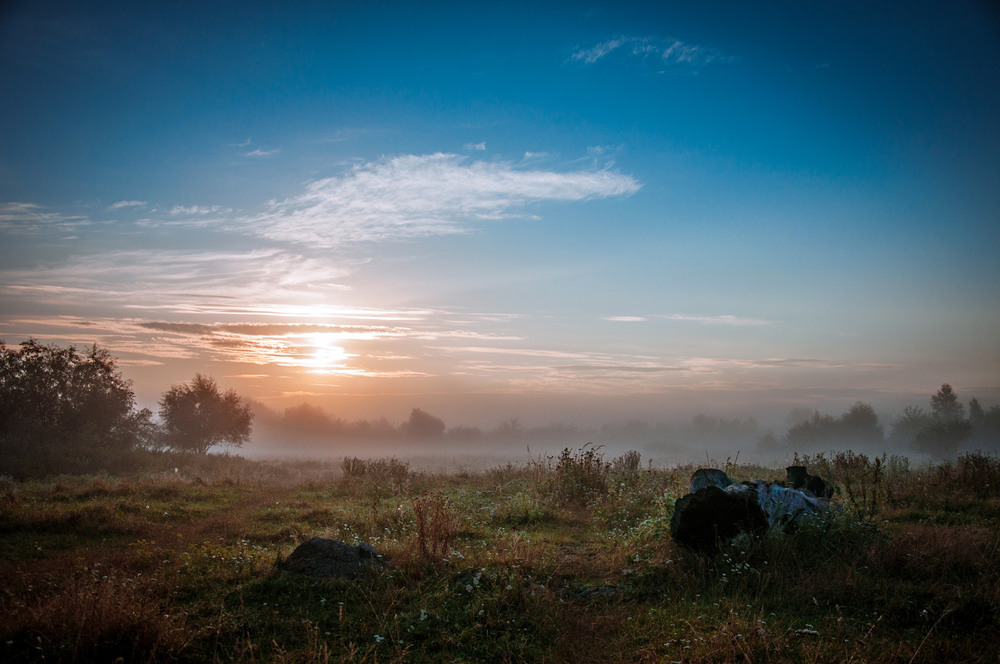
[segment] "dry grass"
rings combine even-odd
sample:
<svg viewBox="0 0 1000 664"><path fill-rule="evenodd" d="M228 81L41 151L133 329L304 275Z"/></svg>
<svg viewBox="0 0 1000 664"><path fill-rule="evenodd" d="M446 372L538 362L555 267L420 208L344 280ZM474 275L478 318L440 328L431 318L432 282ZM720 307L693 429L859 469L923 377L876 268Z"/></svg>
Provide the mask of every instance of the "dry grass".
<svg viewBox="0 0 1000 664"><path fill-rule="evenodd" d="M587 662L867 662L996 661L993 646L1000 636L1000 463L990 456L966 456L951 464L914 469L904 460L845 454L809 459L811 471L829 472L837 488L836 509L826 518L758 540L738 539L711 559L677 549L667 528L675 499L684 493L693 467L643 470L636 455L605 462L597 450L586 448L559 458L448 475L420 475L396 460L353 460L344 467L253 464L232 458L192 459L192 465L132 476L62 477L43 482L0 481L0 652L3 661L274 662L572 661ZM273 565L301 540L316 535L374 545L389 564L356 581L319 581L276 572ZM729 464L733 477L779 479L784 471Z"/></svg>

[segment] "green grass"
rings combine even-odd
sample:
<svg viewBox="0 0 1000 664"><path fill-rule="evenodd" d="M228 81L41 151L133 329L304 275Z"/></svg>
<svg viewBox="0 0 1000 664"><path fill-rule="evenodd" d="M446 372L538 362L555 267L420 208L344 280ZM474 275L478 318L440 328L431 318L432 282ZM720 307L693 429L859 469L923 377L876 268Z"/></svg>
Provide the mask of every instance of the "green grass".
<svg viewBox="0 0 1000 664"><path fill-rule="evenodd" d="M791 532L734 541L711 559L678 548L669 537L669 517L694 468L642 469L635 458L604 462L599 450L585 449L474 473L422 474L398 460L350 460L349 465L255 464L236 458L164 458L164 469L126 476L63 476L43 481L0 481L0 660L17 661L240 662L563 662L876 662L995 661L1000 624L1000 460L971 454L954 463L914 469L902 460L843 454L807 459L811 469L836 480L836 510ZM275 570L299 542L315 535L374 545L387 563L355 580L314 579ZM784 470L726 464L727 472L738 479L780 479Z"/></svg>

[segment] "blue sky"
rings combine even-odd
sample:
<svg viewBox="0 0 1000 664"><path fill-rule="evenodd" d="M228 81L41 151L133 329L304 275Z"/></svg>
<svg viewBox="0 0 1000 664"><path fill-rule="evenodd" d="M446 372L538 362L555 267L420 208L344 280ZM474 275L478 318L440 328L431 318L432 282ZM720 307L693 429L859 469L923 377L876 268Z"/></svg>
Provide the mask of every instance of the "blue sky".
<svg viewBox="0 0 1000 664"><path fill-rule="evenodd" d="M309 400L341 415L403 417L416 405L443 415L449 424L490 423L518 415L528 421L612 420L691 413L780 413L802 405L838 413L862 398L889 415L906 403L924 403L943 381L990 404L1000 400L1000 76L1000 14L987 3L769 3L766 9L741 3L294 3L173 3L151 8L132 3L65 3L6 2L0 16L0 297L0 338L12 345L26 338L111 348L146 402L199 371L277 408Z"/></svg>

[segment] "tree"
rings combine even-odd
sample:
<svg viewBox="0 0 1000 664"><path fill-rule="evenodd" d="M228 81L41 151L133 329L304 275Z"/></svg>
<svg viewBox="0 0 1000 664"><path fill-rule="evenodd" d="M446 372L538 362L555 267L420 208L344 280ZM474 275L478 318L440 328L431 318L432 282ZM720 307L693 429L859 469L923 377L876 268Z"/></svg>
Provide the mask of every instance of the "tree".
<svg viewBox="0 0 1000 664"><path fill-rule="evenodd" d="M955 456L960 444L972 434L972 426L968 420L964 418L964 408L950 384L943 384L936 394L931 397L931 420L916 436L914 444L917 449L937 457L948 458Z"/></svg>
<svg viewBox="0 0 1000 664"><path fill-rule="evenodd" d="M145 443L150 426L151 412L145 409L136 411L131 382L123 378L110 352L94 345L86 355L80 355L74 346L62 348L28 339L16 349L6 347L0 340L0 435L8 445L16 441L23 446L58 445L68 448L126 450Z"/></svg>
<svg viewBox="0 0 1000 664"><path fill-rule="evenodd" d="M931 396L931 401L932 415L935 419L946 422L953 422L962 420L964 416L964 409L953 389L951 385L946 383L941 386L935 395Z"/></svg>
<svg viewBox="0 0 1000 664"><path fill-rule="evenodd" d="M197 373L190 384L173 385L161 398L159 412L164 424L166 441L173 449L204 453L214 445L222 444L240 446L249 439L253 417L253 413L249 406L243 403L235 391L231 390L221 393L214 379Z"/></svg>
<svg viewBox="0 0 1000 664"><path fill-rule="evenodd" d="M407 436L417 439L427 440L432 439L438 439L443 436L446 428L445 423L441 419L426 412L419 408L414 408L411 413L407 422L403 424L403 428Z"/></svg>
<svg viewBox="0 0 1000 664"><path fill-rule="evenodd" d="M321 434L330 434L334 426L334 422L321 407L304 402L299 405L286 408L283 415L282 422L284 427L308 433Z"/></svg>
<svg viewBox="0 0 1000 664"><path fill-rule="evenodd" d="M895 448L901 448L914 446L917 435L931 423L931 415L924 412L920 406L906 406L902 413L893 422L889 442Z"/></svg>
<svg viewBox="0 0 1000 664"><path fill-rule="evenodd" d="M862 401L858 401L847 411L837 418L816 411L807 419L800 421L789 428L784 437L785 446L796 451L805 451L859 446L871 449L879 449L884 443L884 431L872 406ZM800 411L795 411L799 418L804 414Z"/></svg>
<svg viewBox="0 0 1000 664"><path fill-rule="evenodd" d="M1000 449L1000 406L994 405L984 410L976 398L970 402L970 415L969 419L972 432L972 440L976 448L995 451Z"/></svg>
<svg viewBox="0 0 1000 664"><path fill-rule="evenodd" d="M821 449L827 447L835 447L838 442L838 422L832 416L815 411L810 419L801 422L789 428L785 435L785 440L788 447L800 451Z"/></svg>
<svg viewBox="0 0 1000 664"><path fill-rule="evenodd" d="M974 430L980 428L984 422L986 417L986 414L977 398L973 397L969 403L969 421Z"/></svg>
<svg viewBox="0 0 1000 664"><path fill-rule="evenodd" d="M865 447L874 449L884 444L884 431L872 406L862 401L858 401L846 412L841 417L839 423L843 436L849 444L855 444Z"/></svg>

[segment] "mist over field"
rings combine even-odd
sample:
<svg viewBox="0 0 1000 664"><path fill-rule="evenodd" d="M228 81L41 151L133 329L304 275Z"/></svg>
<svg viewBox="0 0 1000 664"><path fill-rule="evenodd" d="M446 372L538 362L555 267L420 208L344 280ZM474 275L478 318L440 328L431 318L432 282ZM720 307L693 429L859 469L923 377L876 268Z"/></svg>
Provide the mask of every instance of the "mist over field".
<svg viewBox="0 0 1000 664"><path fill-rule="evenodd" d="M452 422L423 408L407 410L408 419L394 420L385 417L351 420L306 402L279 411L254 401L255 427L251 439L238 453L252 458L335 459L346 457L395 457L411 461L415 466L433 469L484 468L491 465L557 456L564 448L598 447L608 459L632 450L640 452L646 462L668 466L695 463L717 465L736 460L779 465L790 463L794 456L848 450L875 456L883 454L909 456L917 460L938 458L934 451L916 449L911 435L900 423L907 408L926 407L926 398L881 413L864 402L855 400L840 411L828 411L797 405L779 415L779 406L755 407L761 416L683 415L679 412L661 419L615 418L614 407L603 398L600 409L581 410L579 419L545 420L545 409L536 407L534 421L513 417L481 424L467 421ZM957 451L1000 451L1000 432L993 423L962 442ZM842 423L860 403L865 421ZM976 404L982 399L995 420L1000 411L995 401L976 396ZM818 418L819 424L811 432L800 426ZM994 395L996 390L982 390L979 395Z"/></svg>

